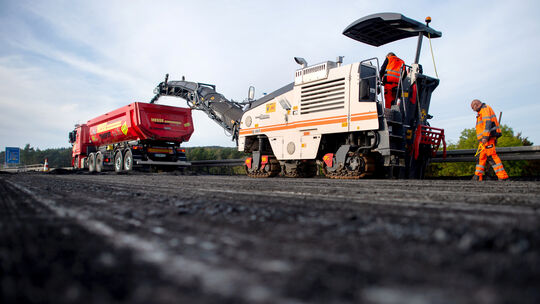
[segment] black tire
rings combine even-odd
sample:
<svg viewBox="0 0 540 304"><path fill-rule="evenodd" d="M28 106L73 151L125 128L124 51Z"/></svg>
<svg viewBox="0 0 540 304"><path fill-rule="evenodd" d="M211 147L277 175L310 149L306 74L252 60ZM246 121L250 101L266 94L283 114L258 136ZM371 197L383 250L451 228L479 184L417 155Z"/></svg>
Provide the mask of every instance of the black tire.
<svg viewBox="0 0 540 304"><path fill-rule="evenodd" d="M123 160L123 166L125 171L132 171L133 169L133 159L132 152L129 150L127 150L124 155Z"/></svg>
<svg viewBox="0 0 540 304"><path fill-rule="evenodd" d="M122 172L124 167L123 162L123 160L122 151L117 151L115 155L114 164L115 173L116 172Z"/></svg>
<svg viewBox="0 0 540 304"><path fill-rule="evenodd" d="M95 153L90 153L88 157L88 168L89 172L94 172L96 170Z"/></svg>
<svg viewBox="0 0 540 304"><path fill-rule="evenodd" d="M103 154L101 152L97 152L99 153L96 153L95 162L95 168L96 172L102 172L103 170Z"/></svg>

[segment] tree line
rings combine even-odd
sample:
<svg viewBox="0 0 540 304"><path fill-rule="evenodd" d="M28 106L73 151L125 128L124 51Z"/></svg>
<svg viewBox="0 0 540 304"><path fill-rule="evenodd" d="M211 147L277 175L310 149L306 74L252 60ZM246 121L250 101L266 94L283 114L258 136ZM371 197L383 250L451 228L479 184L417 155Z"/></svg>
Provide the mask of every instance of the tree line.
<svg viewBox="0 0 540 304"><path fill-rule="evenodd" d="M240 159L246 157L245 153L237 150L237 148L230 147L208 146L206 147L190 147L186 148L186 156L188 160L210 160L233 159Z"/></svg>

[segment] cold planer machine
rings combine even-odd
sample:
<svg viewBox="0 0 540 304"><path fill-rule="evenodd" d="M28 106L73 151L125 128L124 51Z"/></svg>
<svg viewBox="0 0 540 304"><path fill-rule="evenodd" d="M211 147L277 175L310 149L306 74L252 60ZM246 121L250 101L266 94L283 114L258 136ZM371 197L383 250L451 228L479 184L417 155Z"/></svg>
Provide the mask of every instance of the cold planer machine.
<svg viewBox="0 0 540 304"><path fill-rule="evenodd" d="M164 81L156 87L153 103L161 96L176 96L185 99L191 108L201 110L231 134L238 146L238 150L249 154L246 163L247 175L254 177L271 177L280 174L291 177L311 177L317 173L317 163L322 166L324 174L332 178L360 178L368 176L379 176L409 178L423 178L427 164L442 143L445 151L444 130L428 126L429 108L432 93L439 84L439 79L424 75L419 60L423 37L440 38L441 33L429 27L429 16L424 24L397 13L381 13L364 17L354 22L342 32L345 36L370 45L379 46L406 38L417 37L418 41L414 64L403 66L397 93L397 104L388 109L384 107L384 94L379 94L384 90L379 75L379 62L377 58L371 58L343 66L341 59L310 65L302 58L294 57L302 67L294 72L294 81L259 99L241 103L229 100L217 92L214 85L185 81Z"/></svg>

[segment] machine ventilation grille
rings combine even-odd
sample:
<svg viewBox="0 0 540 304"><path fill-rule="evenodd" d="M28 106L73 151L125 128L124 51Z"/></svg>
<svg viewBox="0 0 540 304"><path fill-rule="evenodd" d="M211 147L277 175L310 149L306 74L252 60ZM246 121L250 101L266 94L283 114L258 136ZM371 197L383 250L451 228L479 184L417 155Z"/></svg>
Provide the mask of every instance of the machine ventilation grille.
<svg viewBox="0 0 540 304"><path fill-rule="evenodd" d="M309 114L319 112L339 109L343 109L345 106L345 78L340 78L334 80L322 82L321 83L306 85L301 88L301 95L300 114Z"/></svg>

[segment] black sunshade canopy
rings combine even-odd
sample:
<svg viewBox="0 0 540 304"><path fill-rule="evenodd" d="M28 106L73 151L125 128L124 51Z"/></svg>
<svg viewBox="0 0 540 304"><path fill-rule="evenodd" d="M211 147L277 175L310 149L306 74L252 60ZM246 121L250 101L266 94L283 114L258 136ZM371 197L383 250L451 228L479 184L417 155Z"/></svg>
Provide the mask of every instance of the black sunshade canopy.
<svg viewBox="0 0 540 304"><path fill-rule="evenodd" d="M343 32L344 35L358 41L375 46L379 46L402 39L412 37L417 37L420 32L425 36L429 34L431 38L439 38L443 34L415 20L406 17L398 13L378 13L361 18L349 25Z"/></svg>

